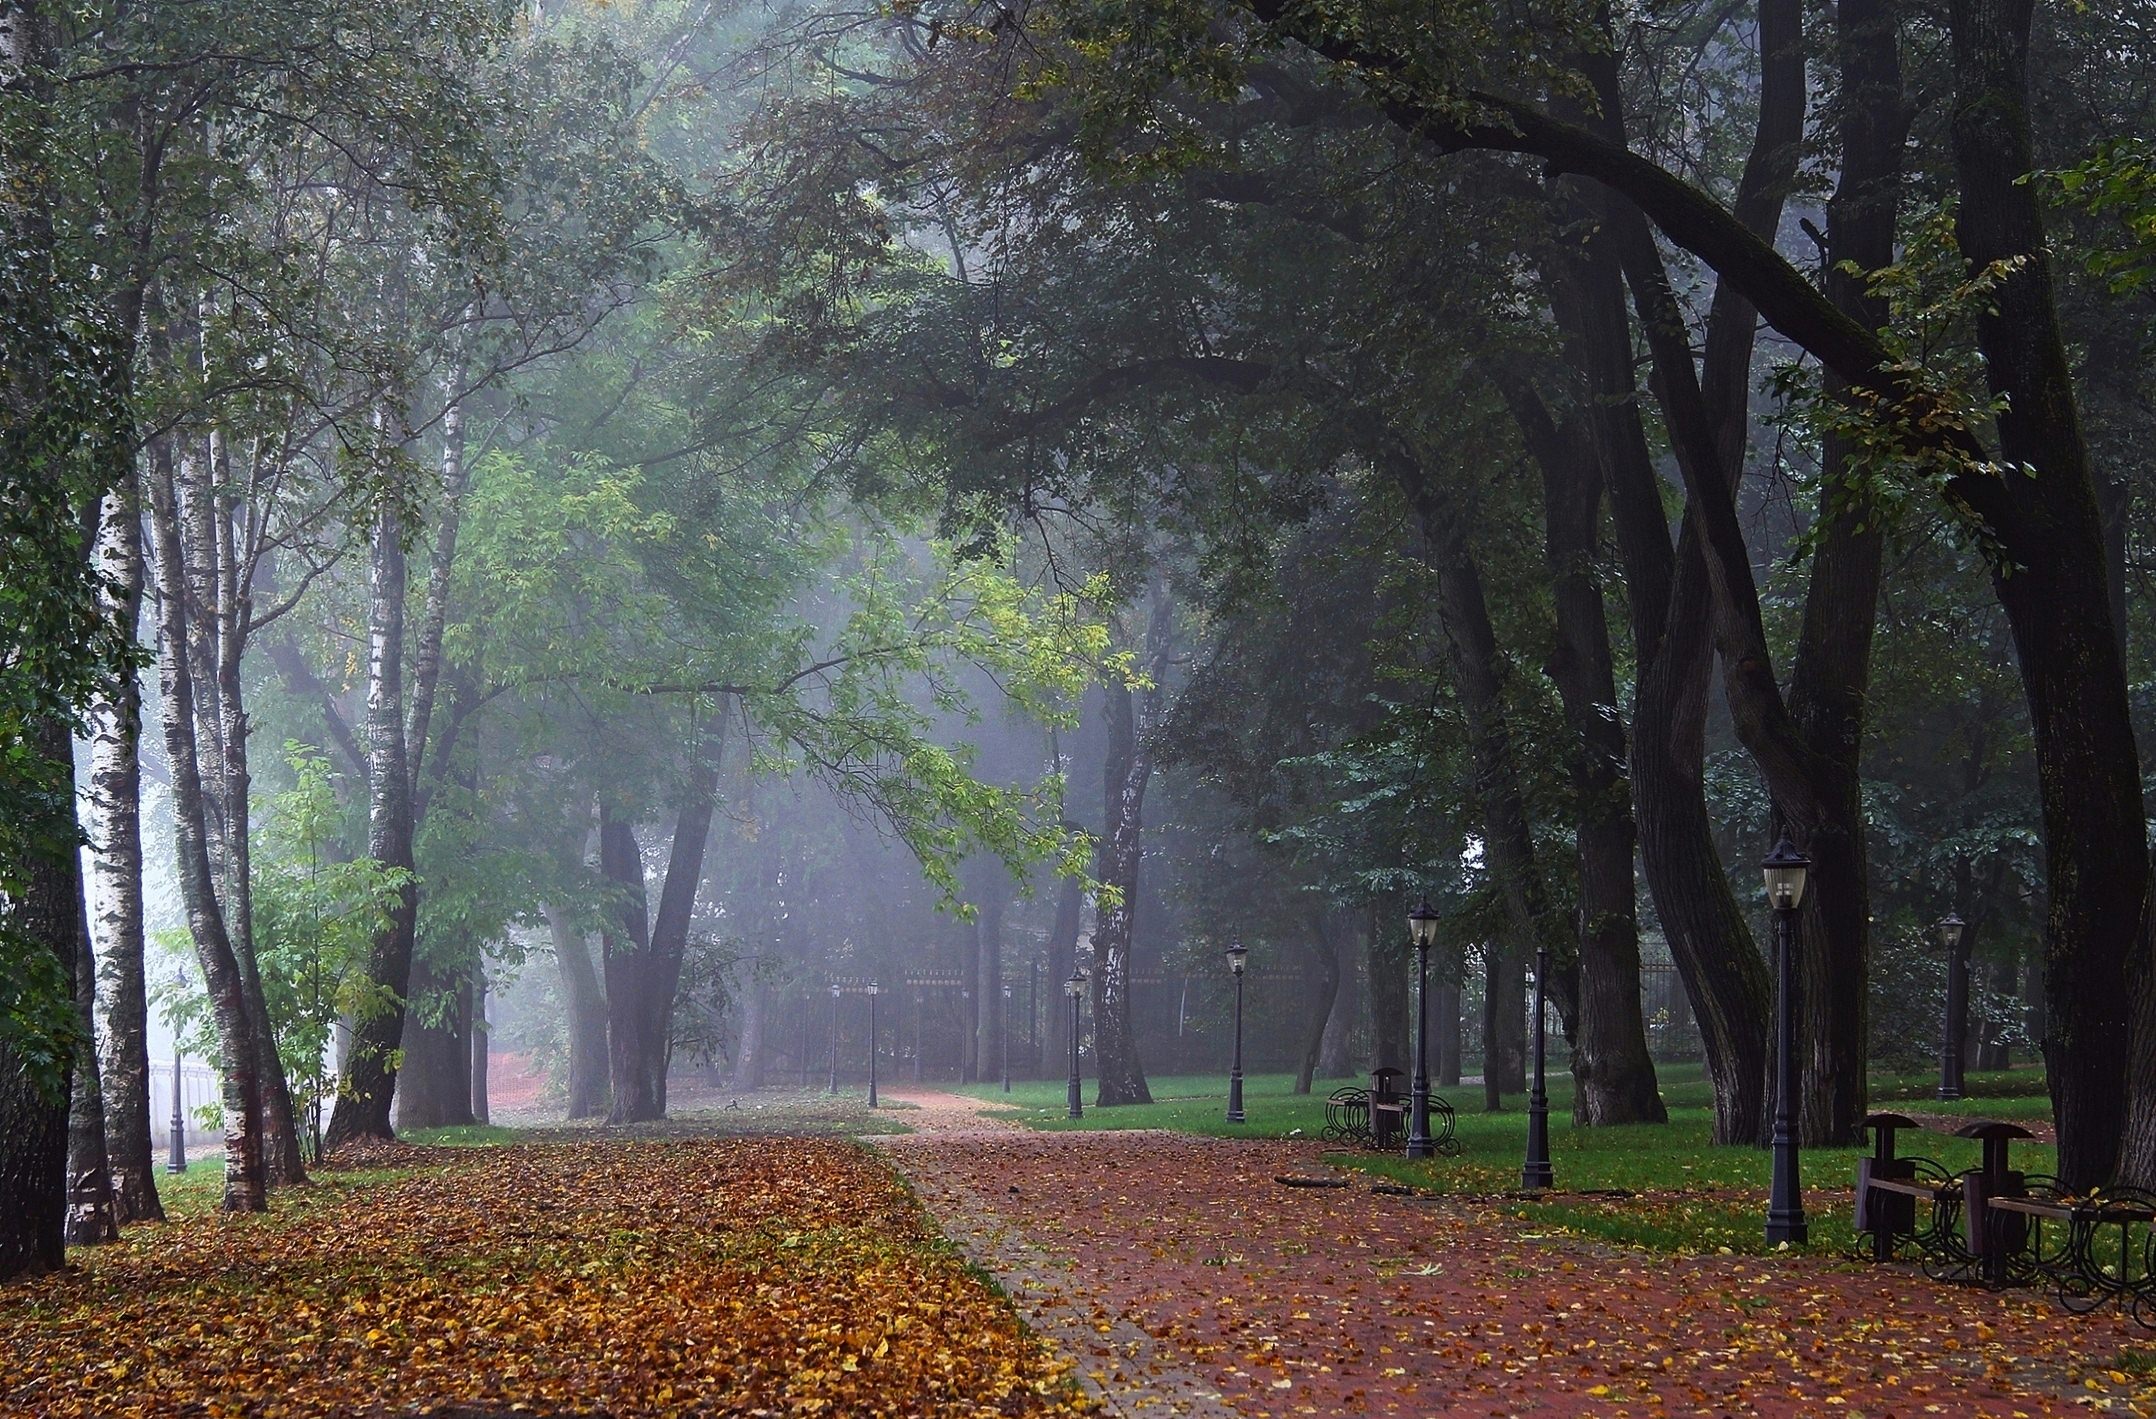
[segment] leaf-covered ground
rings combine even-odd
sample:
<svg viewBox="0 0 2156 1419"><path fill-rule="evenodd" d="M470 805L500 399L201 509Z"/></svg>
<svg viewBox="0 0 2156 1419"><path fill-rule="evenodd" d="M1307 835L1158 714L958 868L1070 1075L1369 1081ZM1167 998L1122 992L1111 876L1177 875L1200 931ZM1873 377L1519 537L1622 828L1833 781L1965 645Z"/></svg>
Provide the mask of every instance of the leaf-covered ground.
<svg viewBox="0 0 2156 1419"><path fill-rule="evenodd" d="M1712 1416L2054 1416L2102 1411L2156 1415L2149 1360L2156 1338L2109 1313L2076 1319L2043 1298L1939 1286L1908 1266L1867 1267L1830 1256L1673 1255L1611 1246L1540 1226L1503 1203L1374 1195L1363 1184L1337 1189L1284 1188L1276 1175L1324 1172L1318 1143L1226 1141L1161 1133L1039 1133L924 1113L922 1134L885 1145L938 1214L965 1218L967 1232L1022 1237L1051 1259L1014 1296L1093 1317L1098 1330L1135 1324L1160 1342L1157 1355L1199 1374L1245 1414ZM1848 1190L1821 1189L1813 1206L1848 1207ZM946 1098L954 1115L980 1106Z"/></svg>
<svg viewBox="0 0 2156 1419"><path fill-rule="evenodd" d="M1050 1415L1077 1412L1066 1363L1020 1325L1005 1302L938 1237L887 1167L852 1142L707 1138L399 1151L390 1172L325 1173L319 1185L283 1194L269 1217L226 1219L201 1214L166 1226L134 1227L120 1245L81 1254L70 1273L0 1289L0 1414L30 1416L398 1415L460 1405L457 1413L951 1415Z"/></svg>

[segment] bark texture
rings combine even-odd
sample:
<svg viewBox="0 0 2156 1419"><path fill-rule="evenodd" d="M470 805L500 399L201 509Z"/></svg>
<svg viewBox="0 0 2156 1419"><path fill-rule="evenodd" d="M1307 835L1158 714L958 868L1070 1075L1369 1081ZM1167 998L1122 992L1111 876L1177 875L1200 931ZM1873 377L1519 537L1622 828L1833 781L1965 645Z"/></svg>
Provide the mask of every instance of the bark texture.
<svg viewBox="0 0 2156 1419"><path fill-rule="evenodd" d="M139 672L131 664L117 671L90 714L91 762L88 833L91 841L88 890L93 948L99 963L99 1062L105 1093L105 1128L117 1218L121 1223L164 1219L155 1181L148 1064L140 798L141 696ZM107 607L132 644L137 633L143 578L138 498L132 477L107 498L98 553L111 590Z"/></svg>
<svg viewBox="0 0 2156 1419"><path fill-rule="evenodd" d="M1104 829L1099 850L1099 881L1115 890L1096 904L1091 980L1097 1081L1097 1106L1152 1102L1139 1051L1132 1010L1132 923L1139 885L1144 800L1154 764L1153 733L1165 703L1165 682L1173 638L1174 609L1164 577L1156 576L1150 594L1144 649L1145 688L1109 685L1105 699L1109 743L1104 762Z"/></svg>

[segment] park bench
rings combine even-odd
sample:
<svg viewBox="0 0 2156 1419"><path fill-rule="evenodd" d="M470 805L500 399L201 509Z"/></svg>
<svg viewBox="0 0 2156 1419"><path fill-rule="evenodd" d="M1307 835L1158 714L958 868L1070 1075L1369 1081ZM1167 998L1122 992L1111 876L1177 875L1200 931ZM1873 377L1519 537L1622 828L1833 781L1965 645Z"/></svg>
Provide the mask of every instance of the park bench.
<svg viewBox="0 0 2156 1419"><path fill-rule="evenodd" d="M1872 1261L1887 1262L1912 1249L1931 1278L1990 1287L2041 1286L2051 1289L2062 1306L2080 1315L2115 1301L2137 1324L2156 1329L2156 1195L2121 1188L2078 1198L2066 1194L2053 1177L2020 1173L2010 1166L2010 1145L2034 1137L2026 1128L2004 1121L1976 1121L1953 1130L1955 1136L1979 1142L1980 1165L1953 1177L1931 1159L1897 1153L1896 1134L1923 1126L1903 1115L1877 1112L1865 1120L1874 1142L1871 1155L1858 1161L1856 1230L1869 1240ZM1918 1204L1929 1204L1920 1220Z"/></svg>
<svg viewBox="0 0 2156 1419"><path fill-rule="evenodd" d="M1398 1082L1405 1072L1391 1067L1373 1071L1371 1088L1346 1087L1333 1091L1326 1102L1326 1122L1321 1135L1325 1140L1381 1150L1400 1148L1407 1134L1409 1099L1399 1091ZM1449 1103L1433 1093L1429 1100L1430 1124L1434 1150L1447 1156L1460 1152L1455 1132L1454 1110Z"/></svg>

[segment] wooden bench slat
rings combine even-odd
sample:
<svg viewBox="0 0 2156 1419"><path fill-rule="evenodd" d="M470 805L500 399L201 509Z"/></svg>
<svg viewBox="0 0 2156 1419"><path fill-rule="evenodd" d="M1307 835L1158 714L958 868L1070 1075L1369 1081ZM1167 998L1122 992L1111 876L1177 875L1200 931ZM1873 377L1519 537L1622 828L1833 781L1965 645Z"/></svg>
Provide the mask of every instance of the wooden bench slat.
<svg viewBox="0 0 2156 1419"><path fill-rule="evenodd" d="M1893 1179L1883 1179L1875 1177L1868 1181L1867 1186L1874 1190L1893 1192L1919 1198L1935 1198L1945 1185L1938 1185Z"/></svg>
<svg viewBox="0 0 2156 1419"><path fill-rule="evenodd" d="M1992 1197L1986 1204L1992 1209L2065 1221L2073 1220L2075 1210L2071 1207L2036 1199L2012 1197Z"/></svg>

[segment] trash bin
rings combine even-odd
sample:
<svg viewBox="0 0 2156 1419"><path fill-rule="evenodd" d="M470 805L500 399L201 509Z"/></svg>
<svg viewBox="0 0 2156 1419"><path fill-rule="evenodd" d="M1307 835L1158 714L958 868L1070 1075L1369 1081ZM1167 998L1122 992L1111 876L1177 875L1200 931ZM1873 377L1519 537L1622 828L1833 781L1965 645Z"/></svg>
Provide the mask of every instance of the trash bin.
<svg viewBox="0 0 2156 1419"><path fill-rule="evenodd" d="M1374 1070L1371 1077L1370 1100L1370 1125L1374 1147L1385 1150L1400 1145L1404 1136L1406 1102L1398 1083L1406 1071L1387 1067Z"/></svg>

